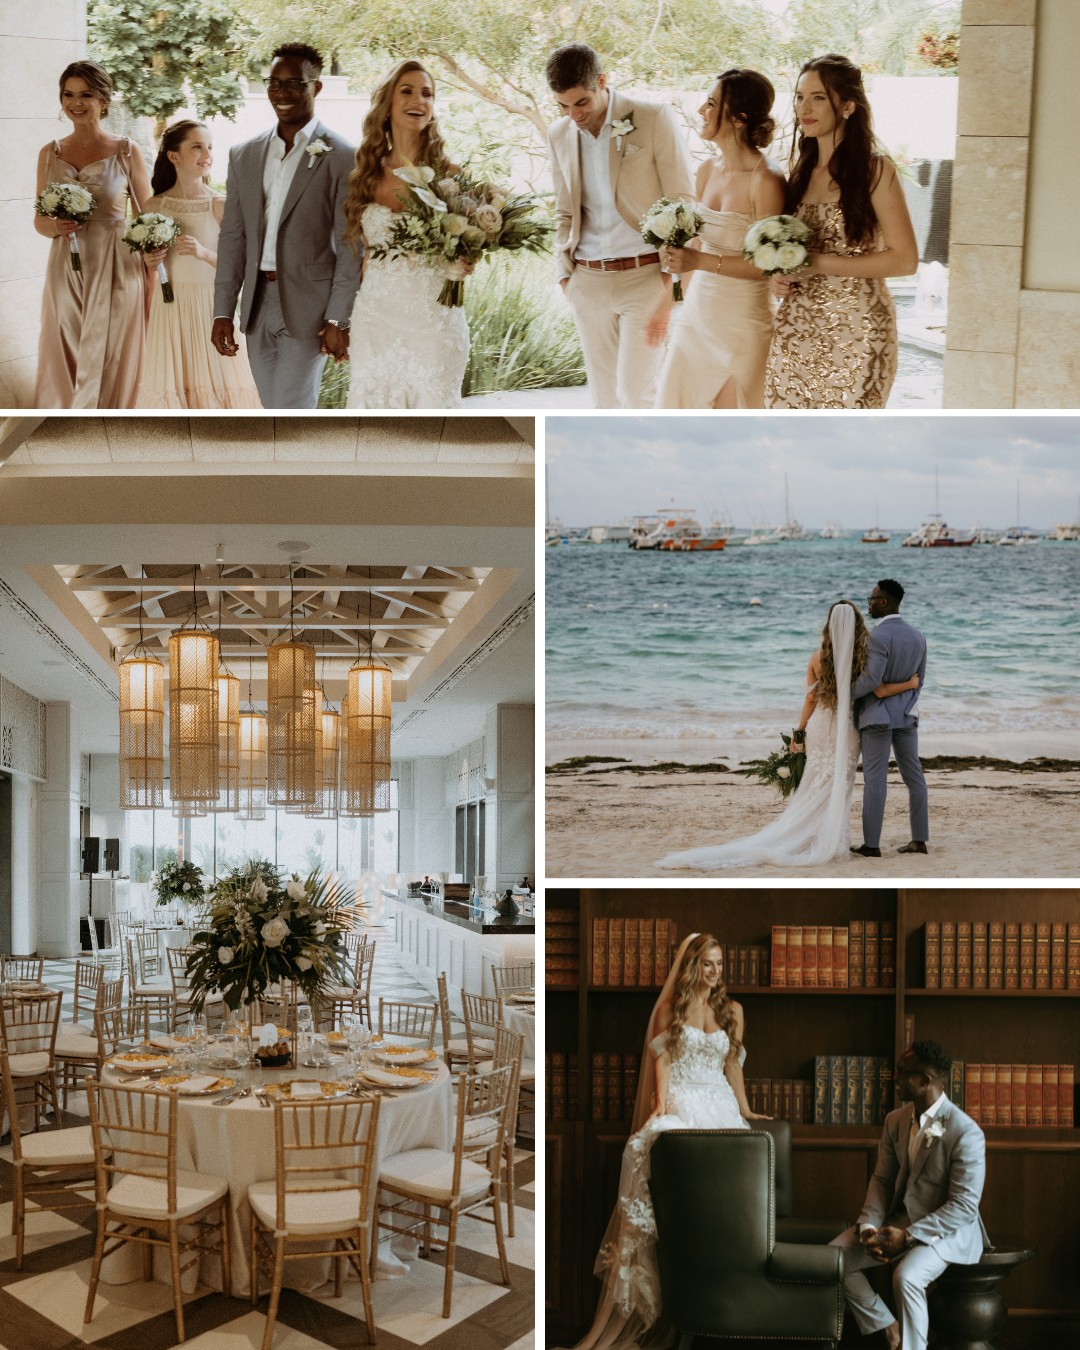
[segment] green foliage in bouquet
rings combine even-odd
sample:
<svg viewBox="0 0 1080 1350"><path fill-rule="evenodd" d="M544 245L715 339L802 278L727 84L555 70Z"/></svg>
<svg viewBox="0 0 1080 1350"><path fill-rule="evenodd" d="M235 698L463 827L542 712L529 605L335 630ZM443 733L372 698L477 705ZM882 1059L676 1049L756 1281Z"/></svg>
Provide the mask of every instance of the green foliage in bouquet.
<svg viewBox="0 0 1080 1350"><path fill-rule="evenodd" d="M188 859L181 862L171 861L161 867L155 889L157 905L161 906L177 901L192 903L203 899L205 894L202 869Z"/></svg>
<svg viewBox="0 0 1080 1350"><path fill-rule="evenodd" d="M796 753L791 750L792 737L782 733L781 737L785 750L775 752L764 760L753 761L745 768L737 770L742 774L756 777L773 786L786 798L796 791L801 781L805 768L806 756L804 751Z"/></svg>
<svg viewBox="0 0 1080 1350"><path fill-rule="evenodd" d="M347 961L343 935L363 919L363 908L343 884L315 870L303 882L296 876L284 884L271 864L257 860L233 872L217 885L208 929L195 933L191 944L198 950L187 959L195 1012L200 1012L209 993L220 992L231 1011L263 995L269 986L284 980L294 980L314 1006L328 986L343 983Z"/></svg>

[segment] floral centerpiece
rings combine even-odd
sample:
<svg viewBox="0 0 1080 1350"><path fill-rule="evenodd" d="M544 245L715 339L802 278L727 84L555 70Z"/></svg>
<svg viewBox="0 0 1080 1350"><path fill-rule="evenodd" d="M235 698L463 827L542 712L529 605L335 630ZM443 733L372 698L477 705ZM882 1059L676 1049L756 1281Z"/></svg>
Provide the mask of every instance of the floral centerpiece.
<svg viewBox="0 0 1080 1350"><path fill-rule="evenodd" d="M673 201L663 197L651 206L640 223L642 239L653 248L672 247L682 248L699 235L703 226L703 219L692 207L680 199ZM680 276L674 276L672 298L675 303L684 300Z"/></svg>
<svg viewBox="0 0 1080 1350"><path fill-rule="evenodd" d="M451 307L463 305L465 267L500 251L545 249L552 232L552 224L536 217L540 200L529 194L515 194L509 187L473 178L464 171L438 178L430 166L408 165L393 171L410 189L404 210L394 214L385 244L371 246L372 257L418 255L444 268L447 279L438 298L441 304Z"/></svg>
<svg viewBox="0 0 1080 1350"><path fill-rule="evenodd" d="M772 785L786 798L796 791L802 779L806 764L805 743L805 734L797 737L795 732L790 736L781 732L781 738L784 745L783 751L776 751L765 760L752 762L748 767L738 771L747 776L754 776ZM792 749L793 740L801 747L796 751Z"/></svg>
<svg viewBox="0 0 1080 1350"><path fill-rule="evenodd" d="M183 232L175 218L165 214L154 212L141 212L132 219L122 238L132 252L143 253L155 252L163 248L168 249ZM165 303L173 303L174 293L163 263L159 262L156 269L162 290L162 298Z"/></svg>
<svg viewBox="0 0 1080 1350"><path fill-rule="evenodd" d="M343 935L362 918L362 909L342 883L314 870L305 881L296 876L283 884L276 869L267 863L250 863L225 877L215 889L209 928L195 934L191 943L197 950L186 962L196 1013L211 992L220 992L231 1011L264 995L268 987L286 979L298 983L309 1003L316 1003L328 986L343 983L348 962Z"/></svg>
<svg viewBox="0 0 1080 1350"><path fill-rule="evenodd" d="M91 217L95 206L95 198L88 188L79 183L67 181L49 182L34 202L35 212L43 217L85 224ZM76 233L68 235L68 242L71 266L76 273L83 271Z"/></svg>
<svg viewBox="0 0 1080 1350"><path fill-rule="evenodd" d="M194 863L189 860L167 863L158 871L155 889L157 905L161 906L178 901L190 904L203 899L205 895L202 870Z"/></svg>

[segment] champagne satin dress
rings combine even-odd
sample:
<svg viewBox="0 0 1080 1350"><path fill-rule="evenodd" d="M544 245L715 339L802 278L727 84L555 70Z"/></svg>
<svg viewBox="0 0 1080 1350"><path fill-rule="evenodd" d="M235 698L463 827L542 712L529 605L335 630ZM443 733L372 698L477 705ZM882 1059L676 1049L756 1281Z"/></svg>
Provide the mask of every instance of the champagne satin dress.
<svg viewBox="0 0 1080 1350"><path fill-rule="evenodd" d="M61 158L60 144L53 142L47 155L45 182L72 181L87 187L96 199L93 216L77 235L83 270L77 273L72 266L67 238L53 238L46 270L35 399L36 407L78 409L135 407L143 367L146 336L146 287L144 263L123 244L130 174L130 142L122 138L113 154L78 170Z"/></svg>

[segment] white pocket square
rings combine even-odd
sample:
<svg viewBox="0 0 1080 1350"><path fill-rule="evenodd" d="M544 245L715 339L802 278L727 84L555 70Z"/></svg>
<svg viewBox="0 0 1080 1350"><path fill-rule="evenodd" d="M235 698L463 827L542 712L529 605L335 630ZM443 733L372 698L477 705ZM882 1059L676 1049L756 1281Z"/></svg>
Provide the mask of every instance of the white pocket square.
<svg viewBox="0 0 1080 1350"><path fill-rule="evenodd" d="M623 154L624 158L627 159L639 153L643 147L639 145L628 143L625 147Z"/></svg>

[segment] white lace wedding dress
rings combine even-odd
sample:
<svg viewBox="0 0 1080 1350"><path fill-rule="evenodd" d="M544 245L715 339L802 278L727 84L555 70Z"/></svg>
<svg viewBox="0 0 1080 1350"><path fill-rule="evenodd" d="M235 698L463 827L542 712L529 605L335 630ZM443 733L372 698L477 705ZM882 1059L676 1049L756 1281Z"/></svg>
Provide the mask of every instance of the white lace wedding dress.
<svg viewBox="0 0 1080 1350"><path fill-rule="evenodd" d="M464 307L446 307L437 301L445 277L442 270L418 257L373 258L369 255L353 310L350 337L350 377L347 406L351 408L445 408L458 406L469 352L469 332ZM368 203L361 216L365 243L378 245L385 241L393 212L379 203Z"/></svg>
<svg viewBox="0 0 1080 1350"><path fill-rule="evenodd" d="M649 1189L651 1147L661 1132L677 1129L749 1129L740 1113L735 1094L724 1072L730 1044L725 1030L708 1033L687 1024L683 1031L677 1054L672 1059L667 1092L667 1114L651 1121L629 1139L624 1151L616 1212L594 1265L597 1274L605 1276L604 1297L613 1304L604 1334L594 1344L607 1346L641 1341L643 1333L656 1322L661 1310L655 1219ZM668 1045L667 1031L654 1039L649 1048L657 1057Z"/></svg>
<svg viewBox="0 0 1080 1350"><path fill-rule="evenodd" d="M847 854L850 846L850 811L860 740L852 717L850 699L851 664L854 641L854 614L849 604L836 605L829 618L837 682L837 710L816 706L806 726L806 762L802 781L779 816L754 835L719 845L706 846L668 855L658 863L660 867L705 869L770 864L787 867L813 866Z"/></svg>

